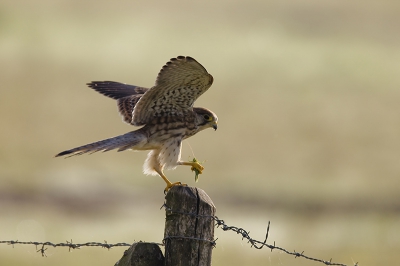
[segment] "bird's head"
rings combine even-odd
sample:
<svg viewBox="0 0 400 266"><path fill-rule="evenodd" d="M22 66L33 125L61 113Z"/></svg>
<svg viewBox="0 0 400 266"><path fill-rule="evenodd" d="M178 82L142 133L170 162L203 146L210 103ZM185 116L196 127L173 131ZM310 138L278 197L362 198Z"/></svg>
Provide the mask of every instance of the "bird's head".
<svg viewBox="0 0 400 266"><path fill-rule="evenodd" d="M198 107L194 107L193 110L196 113L197 123L196 123L199 128L199 131L212 127L215 130L217 130L217 126L218 118L216 114L209 110L204 108Z"/></svg>

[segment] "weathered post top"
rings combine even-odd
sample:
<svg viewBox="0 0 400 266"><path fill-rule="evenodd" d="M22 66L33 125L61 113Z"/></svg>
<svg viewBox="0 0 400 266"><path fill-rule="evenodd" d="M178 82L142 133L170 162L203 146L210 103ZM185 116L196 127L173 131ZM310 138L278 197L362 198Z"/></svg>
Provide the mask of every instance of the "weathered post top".
<svg viewBox="0 0 400 266"><path fill-rule="evenodd" d="M212 249L214 245L214 217L216 209L210 197L202 190L198 188L183 186L173 186L166 196L166 219L164 236L165 248L165 265L168 266L190 266L192 265L207 266L211 265Z"/></svg>

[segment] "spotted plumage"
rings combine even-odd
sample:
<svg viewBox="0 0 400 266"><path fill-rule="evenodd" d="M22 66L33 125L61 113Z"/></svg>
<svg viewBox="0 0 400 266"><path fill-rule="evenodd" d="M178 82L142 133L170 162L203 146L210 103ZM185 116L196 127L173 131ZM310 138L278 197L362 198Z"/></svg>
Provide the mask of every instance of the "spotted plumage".
<svg viewBox="0 0 400 266"><path fill-rule="evenodd" d="M179 165L188 165L202 173L203 167L197 162L184 162L180 160L182 140L194 135L202 130L212 127L217 130L217 123L218 119L215 113L207 109L199 107L193 107L195 100L205 92L213 84L213 78L202 65L192 58L187 56L178 56L177 58L173 58L163 66L157 77L155 85L149 89L142 87L109 81L96 81L88 83L89 87L104 95L116 100L119 111L124 121L135 126L144 126L139 129L122 135L85 145L59 153L55 156L71 156L100 151L107 151L115 149L122 151L129 149L136 150L150 150L144 165L144 173L152 175L157 174L161 176L167 184L166 191L174 185L181 184L180 182L171 183L164 174L163 169L173 169Z"/></svg>

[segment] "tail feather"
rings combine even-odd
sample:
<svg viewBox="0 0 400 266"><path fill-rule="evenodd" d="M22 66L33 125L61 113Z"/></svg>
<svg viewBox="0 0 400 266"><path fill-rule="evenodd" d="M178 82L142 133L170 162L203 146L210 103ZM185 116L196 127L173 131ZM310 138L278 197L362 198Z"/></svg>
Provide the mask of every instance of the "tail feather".
<svg viewBox="0 0 400 266"><path fill-rule="evenodd" d="M124 146L122 147L121 147L117 150L118 152L125 151L125 150L133 148L133 146L136 146L133 144L129 144Z"/></svg>
<svg viewBox="0 0 400 266"><path fill-rule="evenodd" d="M118 151L123 151L130 148L133 148L138 145L142 142L146 140L146 136L141 132L137 130L115 137L103 140L88 144L68 150L59 153L54 157L58 157L68 155L67 157L75 156L80 155L87 153L91 154L100 151L106 152L111 150L118 149Z"/></svg>

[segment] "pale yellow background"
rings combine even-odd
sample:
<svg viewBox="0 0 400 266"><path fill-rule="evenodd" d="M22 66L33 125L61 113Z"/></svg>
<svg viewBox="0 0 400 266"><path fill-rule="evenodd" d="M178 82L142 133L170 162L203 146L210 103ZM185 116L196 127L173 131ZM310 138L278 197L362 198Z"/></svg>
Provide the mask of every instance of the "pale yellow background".
<svg viewBox="0 0 400 266"><path fill-rule="evenodd" d="M185 166L166 174L173 181L182 181L205 190L217 205L217 215L229 224L247 229L254 238L263 240L268 220L271 224L269 242L290 250L303 251L310 256L351 265L397 265L400 257L400 1L301 0L297 1L138 1L134 0L104 1L27 1L3 0L0 5L0 138L0 240L64 242L71 239L76 243L91 242L133 242L138 240L159 242L163 239L164 211L159 209L164 200L163 189L165 185L161 178L143 176L141 168L147 153L111 152L67 159L52 157L60 151L127 132L135 128L121 122L115 102L87 88L85 83L95 80L110 80L151 87L160 68L172 57L185 54L194 57L215 77L213 87L195 103L212 110L219 115L219 130L206 130L183 143L183 159L194 158L188 144L206 168L198 183L194 183L194 175ZM0 246L0 265L114 265L126 248L105 249L89 247L69 253L67 248L47 248L47 258L42 258L33 246ZM234 233L216 229L217 246L214 250L213 265L323 265L274 251L256 250Z"/></svg>

